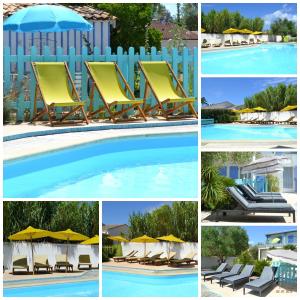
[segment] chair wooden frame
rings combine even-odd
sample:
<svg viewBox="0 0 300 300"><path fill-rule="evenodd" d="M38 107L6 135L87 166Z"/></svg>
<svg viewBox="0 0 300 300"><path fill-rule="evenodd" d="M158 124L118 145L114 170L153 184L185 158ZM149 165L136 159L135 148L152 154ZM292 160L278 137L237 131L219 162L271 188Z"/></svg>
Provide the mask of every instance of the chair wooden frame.
<svg viewBox="0 0 300 300"><path fill-rule="evenodd" d="M159 101L157 94L156 95L155 90L151 84L148 79L145 71L140 61L138 61L138 64L145 78L144 102L143 108L146 115L150 112L154 110L161 110L165 118L168 120L170 115L174 112L187 105L190 109L195 117L196 118L198 118L198 115L191 102L184 102L177 105L174 102L174 107L171 109L166 109L163 107L165 103L166 104L170 103L171 99L165 99L163 102ZM176 82L176 90L178 90L179 89L183 96L183 97L188 98L187 94L186 93L178 79L175 74L169 63L166 61L168 68L171 73L173 78ZM147 110L145 109L146 103L147 98L149 94L149 89L152 92L157 102L156 106L151 107Z"/></svg>
<svg viewBox="0 0 300 300"><path fill-rule="evenodd" d="M107 102L100 88L97 84L93 77L91 70L89 66L89 62L86 61L85 64L89 76L92 81L92 85L89 97L90 101L88 117L91 117L104 111L105 111L109 114L109 118L115 123L117 122L117 118L126 112L136 108L137 108L140 114L136 117L142 117L143 121L147 121L146 115L141 107L141 102L137 101L137 103L120 104L123 108L121 110L114 113L112 110L112 107L119 104L118 100L111 103ZM128 91L133 100L137 100L136 99L129 85L123 75L117 64L114 61L114 65L117 72L125 85L125 92ZM95 90L96 88L104 105L104 106L94 111L94 102ZM125 105L129 105L128 107L124 108Z"/></svg>
<svg viewBox="0 0 300 300"><path fill-rule="evenodd" d="M85 112L83 104L76 106L67 113L63 115L59 121L55 122L52 119L53 115L55 114L54 109L55 111L55 103L53 103L49 105L46 103L44 95L42 90L40 86L38 75L35 68L35 62L31 62L32 67L33 71L36 81L36 85L34 99L34 114L33 118L31 122L33 123L38 120L40 120L47 113L51 126L55 126L55 123L60 124L62 124L65 119L66 121L66 118L80 110L82 112L84 119L79 121L85 121L87 125L88 123L89 125L89 121ZM80 102L80 98L73 81L66 62L64 62L64 65L70 82L72 87L72 94L73 98L75 96L76 100ZM38 91L40 94L45 107L41 112L37 113L37 109ZM66 107L69 105L64 105L66 106L61 105L61 107Z"/></svg>

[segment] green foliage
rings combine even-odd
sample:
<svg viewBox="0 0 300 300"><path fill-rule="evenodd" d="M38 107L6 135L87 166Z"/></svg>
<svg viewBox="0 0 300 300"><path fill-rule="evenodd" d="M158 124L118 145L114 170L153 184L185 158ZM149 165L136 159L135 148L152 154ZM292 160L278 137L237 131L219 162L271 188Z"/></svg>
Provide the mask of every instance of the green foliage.
<svg viewBox="0 0 300 300"><path fill-rule="evenodd" d="M244 251L236 258L235 262L241 264L245 265L248 264L252 265L256 262L255 261L252 256L249 250L248 249Z"/></svg>
<svg viewBox="0 0 300 300"><path fill-rule="evenodd" d="M271 192L279 192L280 188L279 190L279 181L278 177L277 177L273 175L269 174L266 176L268 187L268 191Z"/></svg>
<svg viewBox="0 0 300 300"><path fill-rule="evenodd" d="M289 105L297 105L297 84L291 84L288 85L281 83L276 86L269 86L264 90L258 93L257 93L250 97L246 97L244 100L244 106L248 108L253 108L259 106L265 108L268 112L275 111L279 111L285 107Z"/></svg>
<svg viewBox="0 0 300 300"><path fill-rule="evenodd" d="M197 31L198 29L198 4L196 3L185 3L187 4L182 4L181 13L181 21L188 30L193 31Z"/></svg>
<svg viewBox="0 0 300 300"><path fill-rule="evenodd" d="M254 266L254 275L259 276L261 275L262 271L265 266L270 266L270 262L266 260L256 260Z"/></svg>
<svg viewBox="0 0 300 300"><path fill-rule="evenodd" d="M172 234L180 238L185 241L193 242L197 242L198 238L198 203L189 201L177 201L169 205L164 205L156 209L149 213L136 212L129 216L129 237L132 238L146 234L150 236L155 237Z"/></svg>
<svg viewBox="0 0 300 300"><path fill-rule="evenodd" d="M166 22L166 23L174 21L170 13L163 4L158 3L154 3L153 6L153 19L162 22Z"/></svg>
<svg viewBox="0 0 300 300"><path fill-rule="evenodd" d="M284 245L283 248L285 250L289 250L296 251L297 250L297 246L292 244L287 244L289 245Z"/></svg>
<svg viewBox="0 0 300 300"><path fill-rule="evenodd" d="M75 231L88 236L91 237L99 233L99 202L69 202L47 201L11 201L3 203L4 218L3 223L3 230L4 240L8 240L8 236L19 231L23 230L29 226L52 231L57 231L64 230L69 228Z"/></svg>
<svg viewBox="0 0 300 300"><path fill-rule="evenodd" d="M253 246L249 248L249 252L251 255L253 259L257 260L258 258L258 246Z"/></svg>
<svg viewBox="0 0 300 300"><path fill-rule="evenodd" d="M254 154L258 155L257 153L251 152L202 152L201 155L201 164L202 168L206 166L211 165L220 167L224 165L229 163L236 164L246 164L251 162Z"/></svg>
<svg viewBox="0 0 300 300"><path fill-rule="evenodd" d="M213 118L216 124L217 123L231 123L237 120L238 120L238 115L234 112L232 110L224 109L202 109L201 112L201 117L202 119L206 119Z"/></svg>
<svg viewBox="0 0 300 300"><path fill-rule="evenodd" d="M261 18L246 18L242 16L239 12L230 12L226 9L219 11L213 9L206 14L202 11L201 18L201 27L205 29L207 33L223 33L223 31L230 28L243 29L248 29L254 31L262 31L264 26L264 20Z"/></svg>
<svg viewBox="0 0 300 300"><path fill-rule="evenodd" d="M289 35L296 38L297 34L296 22L292 21L289 21L289 20L285 18L286 19L278 19L274 21L271 25L270 30L271 33L275 35L281 35L283 40L285 36Z"/></svg>
<svg viewBox="0 0 300 300"><path fill-rule="evenodd" d="M201 252L202 256L216 256L222 261L226 260L227 257L232 256L238 256L244 251L248 248L248 236L246 230L238 226L211 226L207 227L202 227L201 236Z"/></svg>
<svg viewBox="0 0 300 300"><path fill-rule="evenodd" d="M162 36L163 36L161 32L159 30L152 28L148 28L147 31L148 45L152 47L156 47L157 50L161 50L161 46ZM150 50L149 48L148 51Z"/></svg>

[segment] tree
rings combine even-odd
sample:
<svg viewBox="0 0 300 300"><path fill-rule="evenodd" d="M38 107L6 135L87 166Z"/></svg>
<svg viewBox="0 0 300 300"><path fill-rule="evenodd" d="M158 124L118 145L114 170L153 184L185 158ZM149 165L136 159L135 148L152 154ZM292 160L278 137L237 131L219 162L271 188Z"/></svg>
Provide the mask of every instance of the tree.
<svg viewBox="0 0 300 300"><path fill-rule="evenodd" d="M140 4L117 3L111 4L108 3L104 4L93 4L98 8L104 10L117 17L116 28L112 28L111 39L111 47L115 52L118 46L122 46L127 52L130 47L134 47L135 51L138 51L141 46L145 46L146 42L147 29L150 25L152 20L153 12L153 4ZM149 38L149 47L160 44L161 40L154 40L161 36L158 34L154 34L155 28L151 32L151 44Z"/></svg>
<svg viewBox="0 0 300 300"><path fill-rule="evenodd" d="M170 13L166 8L165 6L159 3L155 3L154 5L153 3L153 18L154 20L158 20L162 22L166 22L167 23L173 21L173 19Z"/></svg>
<svg viewBox="0 0 300 300"><path fill-rule="evenodd" d="M205 97L201 97L201 104L204 105L208 105L208 103Z"/></svg>
<svg viewBox="0 0 300 300"><path fill-rule="evenodd" d="M294 37L297 35L296 23L285 18L286 19L278 19L273 22L270 27L271 29L271 33L275 35L281 35L282 39L282 43L284 41L284 37L288 35L290 35Z"/></svg>
<svg viewBox="0 0 300 300"><path fill-rule="evenodd" d="M234 256L238 256L244 251L248 249L248 243L249 239L246 230L238 226L217 226L213 227L209 226L210 227L202 227L201 236L201 252L203 256L214 256L218 257L220 262L224 262L227 257Z"/></svg>
<svg viewBox="0 0 300 300"><path fill-rule="evenodd" d="M153 28L148 28L147 31L147 35L149 47L151 44L151 47L156 47L157 50L161 50L161 42L163 34L159 31ZM148 51L150 50L149 48Z"/></svg>
<svg viewBox="0 0 300 300"><path fill-rule="evenodd" d="M198 29L198 4L196 3L184 3L186 4L182 4L181 12L182 18L182 22L183 24L188 30L193 31L197 31Z"/></svg>

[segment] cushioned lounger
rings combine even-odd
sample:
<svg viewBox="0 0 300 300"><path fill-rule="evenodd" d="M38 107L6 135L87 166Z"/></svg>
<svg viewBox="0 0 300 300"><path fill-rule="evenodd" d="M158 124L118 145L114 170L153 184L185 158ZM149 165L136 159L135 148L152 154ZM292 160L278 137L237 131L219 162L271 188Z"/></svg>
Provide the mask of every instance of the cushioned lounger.
<svg viewBox="0 0 300 300"><path fill-rule="evenodd" d="M216 270L211 270L201 271L201 274L204 278L204 282L206 278L206 277L211 276L213 275L223 273L227 266L227 263L223 263L221 264L220 264Z"/></svg>
<svg viewBox="0 0 300 300"><path fill-rule="evenodd" d="M241 273L238 275L236 275L224 278L221 282L222 286L226 283L231 284L234 292L236 285L246 281L249 281L254 269L254 266L252 265L246 265L243 269Z"/></svg>
<svg viewBox="0 0 300 300"><path fill-rule="evenodd" d="M113 259L115 262L119 262L124 261L127 259L125 258L133 257L138 251L133 250L131 251L126 255L122 256L117 256L113 257Z"/></svg>
<svg viewBox="0 0 300 300"><path fill-rule="evenodd" d="M296 221L295 216L295 210L290 204L284 203L256 203L250 202L242 195L241 194L236 187L228 187L227 190L231 196L239 205L245 212L254 213L256 212L261 213L284 213L293 214L293 222L295 222Z"/></svg>
<svg viewBox="0 0 300 300"><path fill-rule="evenodd" d="M243 294L245 294L245 290L246 288L254 291L259 292L260 297L262 293L262 292L269 287L274 284L275 281L274 276L274 271L272 267L264 267L264 268L260 277L244 285L243 290Z"/></svg>
<svg viewBox="0 0 300 300"><path fill-rule="evenodd" d="M240 264L235 264L230 271L227 272L223 272L220 274L213 275L210 279L212 284L212 280L214 279L219 281L220 287L221 285L221 283L222 279L223 279L230 276L238 275L240 272L242 268L242 265Z"/></svg>
<svg viewBox="0 0 300 300"><path fill-rule="evenodd" d="M252 191L253 191L254 194L258 196L266 196L270 195L272 196L274 195L283 197L282 196L280 192L257 192L250 184L246 184L247 187Z"/></svg>

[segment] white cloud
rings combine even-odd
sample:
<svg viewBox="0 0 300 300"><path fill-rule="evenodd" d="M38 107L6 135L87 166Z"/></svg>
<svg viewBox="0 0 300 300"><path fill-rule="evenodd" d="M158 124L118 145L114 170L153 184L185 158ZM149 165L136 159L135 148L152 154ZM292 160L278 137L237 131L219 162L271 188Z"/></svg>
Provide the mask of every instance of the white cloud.
<svg viewBox="0 0 300 300"><path fill-rule="evenodd" d="M288 19L288 20L296 22L297 20L297 15L291 13L291 8L286 4L284 4L281 9L274 12L270 14L268 14L262 17L264 19L265 23L265 28L269 29L272 22L273 23L275 20L280 19Z"/></svg>
<svg viewBox="0 0 300 300"><path fill-rule="evenodd" d="M265 88L269 86L273 86L279 84L279 83L290 84L296 84L296 78L292 78L289 77L285 78L274 78L266 79L262 81L262 86Z"/></svg>

